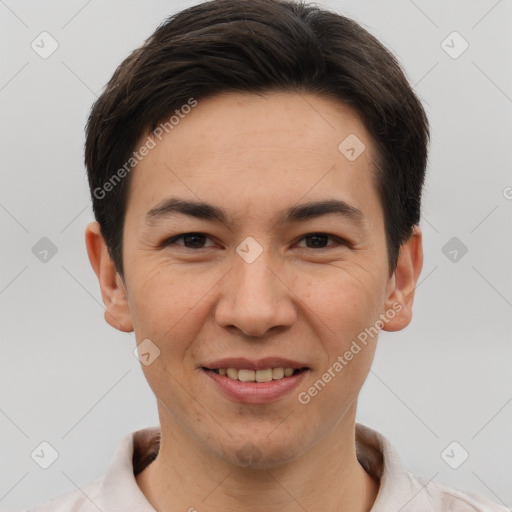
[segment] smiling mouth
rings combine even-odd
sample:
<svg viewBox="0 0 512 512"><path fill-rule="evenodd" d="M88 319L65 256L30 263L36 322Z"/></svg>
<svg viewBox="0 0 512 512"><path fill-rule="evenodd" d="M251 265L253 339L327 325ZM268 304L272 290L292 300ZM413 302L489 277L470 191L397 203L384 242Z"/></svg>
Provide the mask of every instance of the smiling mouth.
<svg viewBox="0 0 512 512"><path fill-rule="evenodd" d="M250 382L263 383L272 381L285 379L307 370L305 367L296 369L289 367L282 367L270 368L258 370L227 368L212 369L203 367L204 370L216 373L216 374L227 377L229 379L244 382Z"/></svg>

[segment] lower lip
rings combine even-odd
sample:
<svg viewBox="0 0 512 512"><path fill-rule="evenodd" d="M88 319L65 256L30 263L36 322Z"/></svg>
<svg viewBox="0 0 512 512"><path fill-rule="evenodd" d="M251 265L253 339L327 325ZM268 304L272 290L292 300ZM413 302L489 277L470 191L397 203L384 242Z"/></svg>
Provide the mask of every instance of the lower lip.
<svg viewBox="0 0 512 512"><path fill-rule="evenodd" d="M283 397L299 386L300 383L308 372L308 370L304 370L294 375L280 379L262 383L254 382L244 382L227 377L216 373L215 371L201 370L211 379L212 379L222 392L230 398L238 402L253 404L261 404L275 401Z"/></svg>

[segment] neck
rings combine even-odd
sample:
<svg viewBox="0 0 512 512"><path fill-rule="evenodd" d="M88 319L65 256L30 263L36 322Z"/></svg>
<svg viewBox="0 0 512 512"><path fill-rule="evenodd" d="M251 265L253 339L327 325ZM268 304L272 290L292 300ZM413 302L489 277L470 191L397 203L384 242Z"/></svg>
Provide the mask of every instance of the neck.
<svg viewBox="0 0 512 512"><path fill-rule="evenodd" d="M262 512L284 512L315 509L335 512L367 512L371 509L378 492L378 484L363 468L357 459L355 447L355 410L353 415L348 415L330 433L310 449L291 461L263 469L235 466L215 456L185 433L178 424L161 422L160 447L157 458L136 477L138 485L155 510L185 510L207 512L222 510L229 512Z"/></svg>

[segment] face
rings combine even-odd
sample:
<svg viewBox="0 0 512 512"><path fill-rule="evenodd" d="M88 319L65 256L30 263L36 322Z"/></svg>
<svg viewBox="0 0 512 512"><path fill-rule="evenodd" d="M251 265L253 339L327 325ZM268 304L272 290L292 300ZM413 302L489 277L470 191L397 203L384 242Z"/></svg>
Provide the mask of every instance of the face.
<svg viewBox="0 0 512 512"><path fill-rule="evenodd" d="M239 465L251 463L267 467L293 459L354 421L357 396L368 373L374 354L377 328L395 330L407 324L409 305L398 288L408 280L389 275L383 213L374 179L374 143L361 121L351 109L337 102L312 95L274 93L261 96L232 93L201 101L169 134L165 135L138 165L131 178L124 229L124 282L120 283L124 299L109 307L110 317L134 330L138 344L145 342L154 361L141 367L157 399L161 426L222 460ZM293 375L282 377L285 368L293 368Z"/></svg>

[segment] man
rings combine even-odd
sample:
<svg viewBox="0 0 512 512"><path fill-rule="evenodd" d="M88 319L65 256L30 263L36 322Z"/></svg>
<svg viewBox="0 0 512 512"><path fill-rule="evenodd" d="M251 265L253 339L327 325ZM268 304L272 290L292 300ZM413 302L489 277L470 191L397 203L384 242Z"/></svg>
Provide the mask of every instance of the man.
<svg viewBox="0 0 512 512"><path fill-rule="evenodd" d="M192 7L172 17L121 64L93 108L87 125L86 162L96 220L86 228L87 251L101 288L107 323L124 332L135 332L144 374L157 399L160 427L135 431L122 441L105 476L33 510L39 511L277 511L320 510L333 512L505 511L482 497L422 480L406 472L386 438L355 421L358 395L371 367L379 330L402 330L411 320L415 286L422 267L421 231L418 227L429 136L427 117L393 56L375 38L351 20L311 5L275 0L215 0Z"/></svg>

